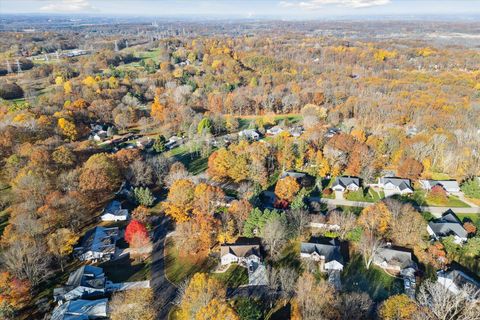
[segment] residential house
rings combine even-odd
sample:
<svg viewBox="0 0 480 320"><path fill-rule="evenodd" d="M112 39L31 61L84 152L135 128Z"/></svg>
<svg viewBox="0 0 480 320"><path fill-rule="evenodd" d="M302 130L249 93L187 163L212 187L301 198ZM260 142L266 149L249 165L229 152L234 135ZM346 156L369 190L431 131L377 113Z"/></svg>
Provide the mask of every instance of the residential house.
<svg viewBox="0 0 480 320"><path fill-rule="evenodd" d="M52 315L50 319L53 320L79 320L102 319L107 319L108 315L108 299L104 298L105 299L93 300L77 300L69 301L65 303L58 305L53 311Z"/></svg>
<svg viewBox="0 0 480 320"><path fill-rule="evenodd" d="M220 249L221 265L228 265L233 263L237 263L241 265L248 266L254 262L259 263L261 259L260 248L260 244L223 244Z"/></svg>
<svg viewBox="0 0 480 320"><path fill-rule="evenodd" d="M106 288L107 280L102 268L88 265L79 268L75 271L71 273L64 287L54 289L54 301L68 301L78 299L87 299L102 297L106 294Z"/></svg>
<svg viewBox="0 0 480 320"><path fill-rule="evenodd" d="M398 178L394 177L383 177L378 180L378 186L383 189L386 197L389 197L395 195L404 195L413 193L413 189L409 179Z"/></svg>
<svg viewBox="0 0 480 320"><path fill-rule="evenodd" d="M301 243L300 254L301 258L311 260L320 263L320 269L322 272L335 271L339 271L343 270L344 265L344 261L341 252L340 242L336 239L326 238L319 238L307 243Z"/></svg>
<svg viewBox="0 0 480 320"><path fill-rule="evenodd" d="M435 186L440 186L449 194L458 194L460 191L460 187L457 181L453 180L419 180L422 189L429 191Z"/></svg>
<svg viewBox="0 0 480 320"><path fill-rule="evenodd" d="M415 264L412 259L412 253L404 249L399 248L395 248L390 245L386 247L379 249L374 256L373 260L373 264L374 264L385 270L392 271L395 273L400 273L404 269L412 267L415 269Z"/></svg>
<svg viewBox="0 0 480 320"><path fill-rule="evenodd" d="M280 126L274 126L274 127L267 129L266 134L267 135L272 136L276 136L284 131Z"/></svg>
<svg viewBox="0 0 480 320"><path fill-rule="evenodd" d="M330 128L330 130L329 128L325 134L325 137L330 138L331 138L335 135L340 133L340 129L336 128Z"/></svg>
<svg viewBox="0 0 480 320"><path fill-rule="evenodd" d="M74 255L82 261L107 261L111 259L115 252L115 244L119 234L119 229L116 227L108 228L97 226L86 233L81 242L79 247L74 248Z"/></svg>
<svg viewBox="0 0 480 320"><path fill-rule="evenodd" d="M457 269L452 269L448 271L441 270L437 272L437 282L439 283L455 295L460 293L460 292L466 285L473 287L478 292L480 292L480 282L468 275L462 271ZM474 297L477 299L479 297Z"/></svg>
<svg viewBox="0 0 480 320"><path fill-rule="evenodd" d="M297 126L290 128L290 130L289 131L292 137L299 137L303 134L304 130L302 126Z"/></svg>
<svg viewBox="0 0 480 320"><path fill-rule="evenodd" d="M333 183L332 186L332 190L334 190L337 198L342 198L345 191L355 191L359 190L360 186L360 179L356 177L353 177L343 176L341 177L337 177Z"/></svg>
<svg viewBox="0 0 480 320"><path fill-rule="evenodd" d="M183 139L177 136L173 136L169 138L169 139L165 144L165 148L169 150L170 150L180 145L183 141Z"/></svg>
<svg viewBox="0 0 480 320"><path fill-rule="evenodd" d="M463 225L460 220L455 214L452 210L448 210L443 214L441 218L435 219L429 222L427 229L430 236L436 240L449 236L454 236L454 243L460 244L467 241L468 232L464 229Z"/></svg>
<svg viewBox="0 0 480 320"><path fill-rule="evenodd" d="M260 135L256 130L250 129L247 129L240 131L238 134L240 138L244 138L245 139L254 141L259 140L260 136Z"/></svg>
<svg viewBox="0 0 480 320"><path fill-rule="evenodd" d="M110 202L104 210L102 215L101 216L101 220L104 221L124 221L128 220L129 216L129 213L127 209L122 209L121 204L119 201L115 200L111 202Z"/></svg>

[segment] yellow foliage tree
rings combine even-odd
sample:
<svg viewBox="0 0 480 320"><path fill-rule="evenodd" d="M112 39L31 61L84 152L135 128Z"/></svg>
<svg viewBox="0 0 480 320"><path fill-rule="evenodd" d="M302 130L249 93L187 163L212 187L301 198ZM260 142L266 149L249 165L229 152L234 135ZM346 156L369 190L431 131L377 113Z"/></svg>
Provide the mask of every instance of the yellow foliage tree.
<svg viewBox="0 0 480 320"><path fill-rule="evenodd" d="M154 102L152 103L151 110L151 116L157 120L161 122L165 121L165 106L161 104L158 97L157 96L154 98Z"/></svg>
<svg viewBox="0 0 480 320"><path fill-rule="evenodd" d="M47 243L49 251L55 256L59 258L60 265L63 272L63 260L62 258L70 254L73 250L74 245L78 242L79 237L70 230L66 228L61 228L52 233L47 236Z"/></svg>
<svg viewBox="0 0 480 320"><path fill-rule="evenodd" d="M84 85L91 88L97 85L97 82L95 78L91 76L87 76L82 82Z"/></svg>
<svg viewBox="0 0 480 320"><path fill-rule="evenodd" d="M179 179L174 182L171 187L167 197L167 201L163 205L166 214L170 216L177 222L184 222L189 220L191 212L193 208L194 190L194 185L191 181L184 179Z"/></svg>
<svg viewBox="0 0 480 320"><path fill-rule="evenodd" d="M78 133L76 127L74 123L64 118L60 118L59 120L58 118L58 126L62 132L68 139L72 141L76 139Z"/></svg>
<svg viewBox="0 0 480 320"><path fill-rule="evenodd" d="M58 85L62 85L64 82L64 80L62 76L57 76L55 79L55 84Z"/></svg>
<svg viewBox="0 0 480 320"><path fill-rule="evenodd" d="M369 206L362 210L358 222L367 231L376 234L381 235L385 235L388 231L391 226L392 222L392 214L387 207L384 202L379 202L371 206Z"/></svg>
<svg viewBox="0 0 480 320"><path fill-rule="evenodd" d="M414 301L404 294L390 296L386 301L384 301L379 311L381 319L386 320L406 320L413 319L414 315L418 314L418 309L417 305Z"/></svg>
<svg viewBox="0 0 480 320"><path fill-rule="evenodd" d="M67 93L67 95L72 93L72 85L70 81L66 81L63 85L64 91L66 95Z"/></svg>
<svg viewBox="0 0 480 320"><path fill-rule="evenodd" d="M280 199L285 200L289 202L291 202L300 189L300 185L294 177L293 177L288 176L284 178L279 180L276 185L275 190L275 195Z"/></svg>
<svg viewBox="0 0 480 320"><path fill-rule="evenodd" d="M195 317L195 320L235 320L240 319L234 309L228 305L225 301L221 301L218 299L212 299L209 304L200 309L200 310Z"/></svg>
<svg viewBox="0 0 480 320"><path fill-rule="evenodd" d="M316 152L315 157L315 162L317 175L321 177L325 177L331 170L328 160L325 158L324 157L321 151L320 150Z"/></svg>

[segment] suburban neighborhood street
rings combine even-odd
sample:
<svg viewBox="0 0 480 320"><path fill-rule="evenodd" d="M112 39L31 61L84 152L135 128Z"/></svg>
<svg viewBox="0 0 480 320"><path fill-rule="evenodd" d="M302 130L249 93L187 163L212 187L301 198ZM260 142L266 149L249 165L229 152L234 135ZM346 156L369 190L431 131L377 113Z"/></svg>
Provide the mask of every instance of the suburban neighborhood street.
<svg viewBox="0 0 480 320"><path fill-rule="evenodd" d="M315 197L310 197L309 200L315 202L319 202L325 204L330 207L334 208L338 206L363 207L367 207L376 203L371 202L364 202L354 201L343 199L331 199ZM457 213L474 214L476 213L480 214L480 207L453 207L455 208L447 207L420 206L418 209L422 211L430 212L432 214L436 216L440 216L445 212L450 209Z"/></svg>
<svg viewBox="0 0 480 320"><path fill-rule="evenodd" d="M164 245L166 236L171 226L171 221L166 216L158 218L154 232L154 246L152 254L151 279L151 284L154 294L154 300L157 305L158 311L157 319L162 320L168 319L169 312L172 306L171 302L175 299L176 293L176 287L166 278L165 273Z"/></svg>

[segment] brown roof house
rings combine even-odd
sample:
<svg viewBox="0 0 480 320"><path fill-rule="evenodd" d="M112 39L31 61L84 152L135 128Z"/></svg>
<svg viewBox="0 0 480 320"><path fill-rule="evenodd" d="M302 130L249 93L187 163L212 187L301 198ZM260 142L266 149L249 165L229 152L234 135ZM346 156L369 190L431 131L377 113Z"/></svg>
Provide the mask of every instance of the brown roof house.
<svg viewBox="0 0 480 320"><path fill-rule="evenodd" d="M221 246L221 265L228 265L233 263L237 263L241 265L248 266L252 262L259 263L261 259L260 252L260 245L256 244L247 245L239 244L225 244Z"/></svg>

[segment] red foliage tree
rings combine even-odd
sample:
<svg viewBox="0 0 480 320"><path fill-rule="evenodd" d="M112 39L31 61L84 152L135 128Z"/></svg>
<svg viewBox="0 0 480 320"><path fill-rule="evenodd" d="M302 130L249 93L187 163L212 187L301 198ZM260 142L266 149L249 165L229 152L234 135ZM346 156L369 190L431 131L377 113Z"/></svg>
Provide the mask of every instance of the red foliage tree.
<svg viewBox="0 0 480 320"><path fill-rule="evenodd" d="M148 243L148 232L144 224L137 220L132 220L127 227L125 233L125 241L130 244L129 245L141 243ZM143 240L145 241L139 241L139 239Z"/></svg>
<svg viewBox="0 0 480 320"><path fill-rule="evenodd" d="M424 168L422 164L418 161L414 159L410 158L406 158L402 160L397 169L397 175L401 177L406 178L413 180L414 180L418 179L423 171Z"/></svg>

